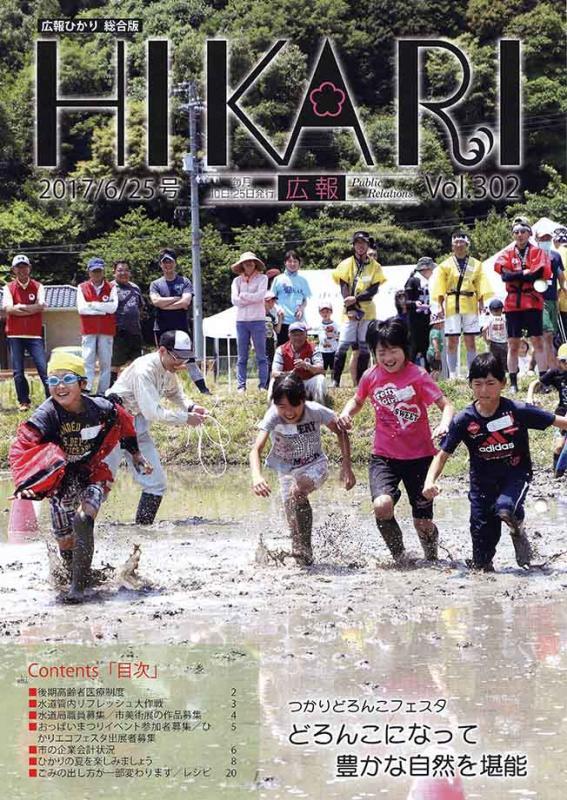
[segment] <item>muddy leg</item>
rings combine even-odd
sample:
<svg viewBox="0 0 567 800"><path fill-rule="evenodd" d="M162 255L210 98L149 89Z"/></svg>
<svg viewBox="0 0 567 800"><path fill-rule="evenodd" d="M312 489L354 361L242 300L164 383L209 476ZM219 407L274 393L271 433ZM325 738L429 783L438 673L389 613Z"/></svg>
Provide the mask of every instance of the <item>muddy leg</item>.
<svg viewBox="0 0 567 800"><path fill-rule="evenodd" d="M64 599L69 603L81 603L84 598L84 591L88 583L94 550L94 519L81 510L76 513L73 526L75 538L72 561L72 577L70 590Z"/></svg>
<svg viewBox="0 0 567 800"><path fill-rule="evenodd" d="M420 540L426 561L436 561L438 558L438 545L439 533L436 525L431 520L414 518L414 526Z"/></svg>
<svg viewBox="0 0 567 800"><path fill-rule="evenodd" d="M292 554L299 566L308 566L313 563L313 559L311 539L312 525L312 510L307 496L295 495L287 499L285 504L286 514L291 533L292 547Z"/></svg>
<svg viewBox="0 0 567 800"><path fill-rule="evenodd" d="M394 516L394 501L390 495L382 495L374 499L374 510L377 526L393 558L397 562L403 559L405 552L402 532Z"/></svg>

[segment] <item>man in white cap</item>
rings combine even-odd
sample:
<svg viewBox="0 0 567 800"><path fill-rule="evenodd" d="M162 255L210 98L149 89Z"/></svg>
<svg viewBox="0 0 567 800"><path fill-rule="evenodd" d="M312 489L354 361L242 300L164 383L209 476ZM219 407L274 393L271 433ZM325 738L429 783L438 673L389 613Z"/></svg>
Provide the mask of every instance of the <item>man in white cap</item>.
<svg viewBox="0 0 567 800"><path fill-rule="evenodd" d="M98 358L99 365L98 394L104 394L110 385L113 342L116 331L116 312L118 305L117 289L106 280L104 274L105 262L101 257L90 258L88 264L89 280L78 285L77 306L80 317L82 340L82 353L85 364L87 379L87 392L94 392L95 367Z"/></svg>
<svg viewBox="0 0 567 800"><path fill-rule="evenodd" d="M556 368L556 357L554 343L554 338L558 332L559 311L558 307L559 291L565 291L565 284L564 268L560 253L552 249L554 232L558 226L548 218L542 218L533 226L533 231L538 247L549 255L551 267L551 277L547 282L547 287L543 296L544 300L543 319L543 335L546 366L548 370Z"/></svg>
<svg viewBox="0 0 567 800"><path fill-rule="evenodd" d="M485 303L493 294L490 284L482 269L482 263L469 255L470 236L462 230L455 230L451 236L452 254L441 262L434 273L430 293L432 299L438 302L440 311L445 317L445 326L444 331L447 344L447 360L450 378L457 378L458 350L461 335L463 334L468 368L476 356L476 336L480 335L480 325L479 316L484 310Z"/></svg>
<svg viewBox="0 0 567 800"><path fill-rule="evenodd" d="M42 335L42 313L45 307L45 293L42 284L30 278L31 264L29 258L24 254L17 254L12 261L12 270L15 278L4 287L2 305L7 316L6 325L6 335L10 350L13 374L20 411L27 411L30 407L30 388L24 372L24 357L26 350L33 360L43 385L46 397L48 397L46 356Z"/></svg>
<svg viewBox="0 0 567 800"><path fill-rule="evenodd" d="M546 252L529 242L532 231L529 221L524 217L518 217L513 220L512 227L514 242L499 252L493 267L505 283L507 294L504 307L508 336L508 369L512 394L517 392L518 357L521 339L525 334L530 338L540 374L544 373L546 361L543 340L543 317L544 299L540 287L545 293L547 282L551 277L551 264Z"/></svg>
<svg viewBox="0 0 567 800"><path fill-rule="evenodd" d="M166 479L157 450L150 434L149 426L154 421L168 424L198 426L202 424L207 413L205 408L197 405L186 397L176 373L186 371L188 359L192 357L192 342L186 331L167 331L161 335L158 350L135 360L122 372L106 395L118 396L126 409L133 415L140 451L153 468L151 475L138 472L128 453L116 448L106 461L115 476L122 456L126 458L133 476L142 489L135 520L138 525L152 525L166 490ZM171 409L163 405L164 399L177 408Z"/></svg>

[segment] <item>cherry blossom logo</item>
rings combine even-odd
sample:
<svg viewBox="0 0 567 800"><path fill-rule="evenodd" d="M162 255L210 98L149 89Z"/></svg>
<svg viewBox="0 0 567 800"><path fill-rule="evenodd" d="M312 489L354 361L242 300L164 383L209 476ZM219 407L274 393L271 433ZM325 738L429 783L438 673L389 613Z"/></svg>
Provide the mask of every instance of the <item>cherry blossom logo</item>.
<svg viewBox="0 0 567 800"><path fill-rule="evenodd" d="M330 117L334 118L341 115L346 96L345 92L330 81L323 81L317 88L313 89L309 95L309 99L312 106L314 114L319 117Z"/></svg>

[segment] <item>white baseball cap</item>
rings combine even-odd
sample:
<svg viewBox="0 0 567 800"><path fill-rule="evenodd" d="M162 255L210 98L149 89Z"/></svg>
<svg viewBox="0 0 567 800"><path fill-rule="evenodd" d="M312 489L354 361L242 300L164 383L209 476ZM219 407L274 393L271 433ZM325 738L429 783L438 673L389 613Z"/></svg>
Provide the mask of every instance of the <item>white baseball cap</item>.
<svg viewBox="0 0 567 800"><path fill-rule="evenodd" d="M172 353L180 359L188 359L193 355L192 348L192 342L190 337L186 332L178 330L165 331L160 337L159 344L164 347L167 351Z"/></svg>
<svg viewBox="0 0 567 800"><path fill-rule="evenodd" d="M20 264L25 264L31 267L31 263L28 257L24 254L16 254L13 259L11 267L14 267Z"/></svg>

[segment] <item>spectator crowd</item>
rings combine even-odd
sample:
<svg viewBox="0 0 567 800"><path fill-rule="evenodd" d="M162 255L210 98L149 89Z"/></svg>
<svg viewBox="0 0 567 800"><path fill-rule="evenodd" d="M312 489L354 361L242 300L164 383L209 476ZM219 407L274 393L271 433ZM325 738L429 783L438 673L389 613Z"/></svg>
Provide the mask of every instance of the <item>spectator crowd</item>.
<svg viewBox="0 0 567 800"><path fill-rule="evenodd" d="M410 360L437 378L443 374L450 379L457 378L461 352L468 368L476 356L479 337L504 366L512 392L518 391L518 375L530 373L541 377L558 366L557 350L566 339L567 299L565 268L567 261L567 229L544 218L532 228L528 220L517 216L510 227L513 241L496 256L493 269L501 277L505 295L496 297L485 266L470 254L471 240L466 230L453 231L450 254L437 262L431 255L421 255L402 289L395 293L396 317L404 322L408 331ZM340 320L333 318L333 308L327 294L318 304L320 323L308 327L304 311L312 290L302 271L302 258L295 249L285 252L283 270L270 269L252 252L244 252L230 268L234 274L230 297L236 313L237 365L237 391L243 393L247 389L249 353L253 348L259 388L269 391L275 377L292 371L303 379L309 399L322 401L329 389L339 387L350 354L349 372L356 387L371 362L367 331L377 315L374 300L387 279L377 257L376 243L368 231L358 230L352 237L350 253L333 269L332 277L342 296L343 308ZM80 319L81 353L86 366L86 392L104 394L127 365L143 354L142 319L152 310L155 346L167 331L182 331L190 335L189 313L193 294L191 279L179 273L175 250L164 247L157 259L162 275L150 284L148 301L133 280L127 259L115 260L109 278L103 258L91 258L87 264L88 278L77 287L77 308ZM44 286L33 276L29 256L19 253L12 260L13 279L4 286L2 305L18 404L22 411L30 408L30 391L23 364L26 354L32 359L47 394L46 354L42 338L42 314L46 306ZM190 378L202 394L210 393L203 374L192 353L186 365ZM94 384L98 364L98 384Z"/></svg>

